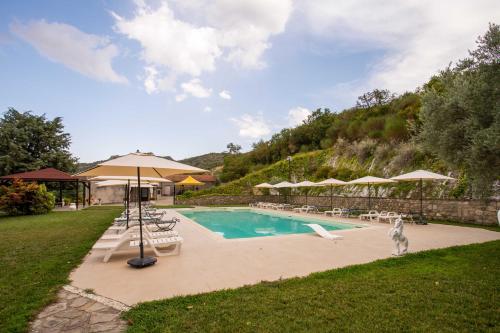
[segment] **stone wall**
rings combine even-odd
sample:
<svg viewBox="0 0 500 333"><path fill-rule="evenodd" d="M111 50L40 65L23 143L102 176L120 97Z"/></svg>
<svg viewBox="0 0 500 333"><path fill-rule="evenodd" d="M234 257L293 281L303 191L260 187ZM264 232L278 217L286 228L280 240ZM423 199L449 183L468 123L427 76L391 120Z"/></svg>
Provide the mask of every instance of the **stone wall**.
<svg viewBox="0 0 500 333"><path fill-rule="evenodd" d="M423 199L423 214L429 218L442 219L447 219L469 223L477 224L492 225L497 224L497 212L500 208L500 202L496 200L492 200L487 202L479 200L463 200ZM242 196L206 196L187 199L177 199L175 204L201 205L216 205L247 204L260 201L269 202L285 202L286 198L273 195L244 195ZM313 205L324 208L329 208L332 202L333 207L346 208L354 208L368 210L369 206L368 198L364 197L322 196L309 196L307 199L307 204ZM371 198L371 209L407 213L412 212L417 214L420 210L420 200L414 199ZM295 205L302 205L306 204L306 196L292 196L288 198L288 202Z"/></svg>

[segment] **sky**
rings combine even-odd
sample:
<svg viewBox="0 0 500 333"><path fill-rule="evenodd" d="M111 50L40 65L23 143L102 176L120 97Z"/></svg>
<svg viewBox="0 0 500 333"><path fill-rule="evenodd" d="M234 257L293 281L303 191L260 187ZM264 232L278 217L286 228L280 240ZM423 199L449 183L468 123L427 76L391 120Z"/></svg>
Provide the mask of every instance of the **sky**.
<svg viewBox="0 0 500 333"><path fill-rule="evenodd" d="M134 0L18 0L0 2L0 111L4 112L10 107L52 117L62 117L66 131L72 135L71 152L85 163L139 150L180 159L210 152L223 152L230 141L248 148L260 139L268 139L283 128L298 126L313 110L325 107L337 112L354 105L358 95L376 88L399 92L412 91L450 63L466 56L475 46L475 40L487 30L489 22L500 23L500 0L407 0L295 0Z"/></svg>

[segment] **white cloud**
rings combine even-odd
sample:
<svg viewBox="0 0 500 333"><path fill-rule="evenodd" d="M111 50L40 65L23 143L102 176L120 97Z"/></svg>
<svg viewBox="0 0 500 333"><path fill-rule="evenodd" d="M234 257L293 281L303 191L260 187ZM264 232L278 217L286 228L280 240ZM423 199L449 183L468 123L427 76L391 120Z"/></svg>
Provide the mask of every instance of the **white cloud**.
<svg viewBox="0 0 500 333"><path fill-rule="evenodd" d="M269 135L271 132L270 126L268 124L264 119L262 113L254 116L248 114L244 114L238 118L231 118L231 121L233 121L239 129L239 136L246 138L257 139Z"/></svg>
<svg viewBox="0 0 500 333"><path fill-rule="evenodd" d="M11 24L10 29L13 33L30 44L42 55L50 60L61 64L88 77L102 81L106 81L118 83L125 83L129 81L123 76L115 72L112 67L112 61L119 53L118 48L105 37L85 33L73 26L67 24L54 22L50 23L43 20L39 20L24 24L17 22Z"/></svg>
<svg viewBox="0 0 500 333"><path fill-rule="evenodd" d="M296 107L289 110L287 118L289 127L294 127L298 125L302 124L303 121L306 120L311 113L311 111L305 108L298 106L300 107Z"/></svg>
<svg viewBox="0 0 500 333"><path fill-rule="evenodd" d="M241 0L237 1L229 0L216 0L208 8L208 21L217 28L219 45L228 49L225 59L243 68L254 69L258 69L265 66L262 56L265 50L272 46L268 39L272 36L281 33L285 30L286 24L292 12L293 6L291 0Z"/></svg>
<svg viewBox="0 0 500 333"><path fill-rule="evenodd" d="M238 1L226 0L209 1L205 0L168 2L164 0L158 2L156 7L148 6L145 1L136 1L136 9L132 18L128 19L112 13L115 19L115 30L131 39L138 41L143 49L141 55L146 67L154 67L157 71L161 68L169 71L176 75L185 74L195 78L205 72L215 71L217 60L224 59L242 68L254 69L264 67L265 63L262 59L265 50L272 46L269 40L272 36L283 32L292 10L292 0L242 0ZM149 91L156 90L156 86L150 79L147 83ZM157 79L161 76L157 73Z"/></svg>
<svg viewBox="0 0 500 333"><path fill-rule="evenodd" d="M439 1L425 0L400 1L396 0L373 1L367 0L339 0L335 2L312 0L301 2L301 8L309 22L310 29L319 36L345 43L346 48L351 47L383 50L384 54L381 59L372 64L366 84L355 87L354 95L376 88L386 88L396 92L411 90L422 84L439 70L447 66L450 61L455 61L465 56L468 49L474 48L474 39L486 31L488 22L497 22L500 9L500 2L492 0L464 1L443 0ZM346 84L340 84L339 89L344 90Z"/></svg>
<svg viewBox="0 0 500 333"><path fill-rule="evenodd" d="M181 86L182 90L184 91L184 95L190 95L197 98L206 98L210 96L212 92L212 89L206 88L203 86L201 80L197 78L194 78L187 82L182 83Z"/></svg>
<svg viewBox="0 0 500 333"><path fill-rule="evenodd" d="M231 99L231 95L229 91L225 90L222 90L219 94L219 96L223 99L229 100Z"/></svg>
<svg viewBox="0 0 500 333"><path fill-rule="evenodd" d="M161 75L158 71L154 66L147 66L144 68L145 74L143 78L144 82L144 86L147 93L150 94L156 93L162 91L170 91L174 90L175 80L175 75Z"/></svg>
<svg viewBox="0 0 500 333"><path fill-rule="evenodd" d="M212 111L212 108L210 106L206 106L203 110L203 112L208 113Z"/></svg>
<svg viewBox="0 0 500 333"><path fill-rule="evenodd" d="M210 27L199 27L177 19L166 2L162 2L158 8L154 9L138 1L134 18L127 20L113 13L116 20L115 30L139 42L142 47L142 57L149 65L163 66L177 73L198 76L204 71L213 71L215 67L215 59L222 53L217 44L216 30Z"/></svg>

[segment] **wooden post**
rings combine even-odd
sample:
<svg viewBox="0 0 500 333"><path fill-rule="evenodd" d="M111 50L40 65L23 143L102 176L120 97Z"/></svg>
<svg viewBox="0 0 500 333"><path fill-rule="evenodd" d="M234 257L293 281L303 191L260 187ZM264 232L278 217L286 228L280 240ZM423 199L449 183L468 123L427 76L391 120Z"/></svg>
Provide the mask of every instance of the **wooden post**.
<svg viewBox="0 0 500 333"><path fill-rule="evenodd" d="M63 182L59 181L59 201L61 205L62 208L63 205L62 189L62 183Z"/></svg>
<svg viewBox="0 0 500 333"><path fill-rule="evenodd" d="M91 183L89 180L88 185L89 189L88 202L90 208L91 205Z"/></svg>
<svg viewBox="0 0 500 333"><path fill-rule="evenodd" d="M86 205L86 184L87 183L83 182L83 205L84 209Z"/></svg>
<svg viewBox="0 0 500 333"><path fill-rule="evenodd" d="M75 189L76 195L76 210L78 210L79 204L79 200L78 196L79 192L79 182L80 181L76 180L76 191Z"/></svg>

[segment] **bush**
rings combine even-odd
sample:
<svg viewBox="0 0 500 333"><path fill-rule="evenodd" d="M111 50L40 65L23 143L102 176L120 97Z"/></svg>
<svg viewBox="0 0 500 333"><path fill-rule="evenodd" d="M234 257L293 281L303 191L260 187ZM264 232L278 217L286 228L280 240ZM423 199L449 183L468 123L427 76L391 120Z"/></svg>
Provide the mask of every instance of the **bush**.
<svg viewBox="0 0 500 333"><path fill-rule="evenodd" d="M25 183L20 180L16 180L9 186L1 186L0 191L0 210L3 211L9 215L32 215L45 214L51 211L54 207L55 199L52 193L48 192L45 186L34 183Z"/></svg>

